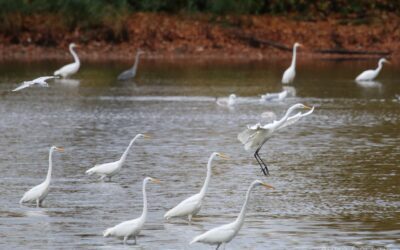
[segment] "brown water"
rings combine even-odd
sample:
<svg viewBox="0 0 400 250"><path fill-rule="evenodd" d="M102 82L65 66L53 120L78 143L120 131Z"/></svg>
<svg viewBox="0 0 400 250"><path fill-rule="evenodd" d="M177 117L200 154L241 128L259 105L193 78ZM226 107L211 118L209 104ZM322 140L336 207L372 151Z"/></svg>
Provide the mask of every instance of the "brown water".
<svg viewBox="0 0 400 250"><path fill-rule="evenodd" d="M162 63L148 60L141 63L136 83L120 83L114 80L118 73L129 66L123 63L103 64L84 64L73 81L55 82L48 88L34 88L11 94L3 92L13 89L20 81L51 73L65 62L22 63L10 62L0 64L0 90L4 93L0 98L0 198L0 249L75 249L79 248L102 249L130 248L157 249L205 249L211 247L201 244L187 245L193 237L216 226L233 221L241 208L248 185L255 179L261 179L274 186L276 190L254 189L245 224L235 239L227 245L227 249L305 249L331 247L400 248L400 138L400 103L394 94L400 94L399 67L385 65L378 82L371 86L358 85L352 80L363 69L375 67L376 61L318 61L299 64L295 85L296 95L281 102L262 104L258 101L260 94L281 91L280 77L289 62L285 61L222 64L206 63ZM235 137L248 124L260 121L262 112L272 111L280 118L289 106L299 102L316 106L314 114L279 133L264 146L260 154L269 164L271 176L263 177L251 153L245 151ZM199 191L204 181L208 157L214 150L231 155L231 161L215 160L212 180L202 209L191 226L184 219L163 220L163 214L183 199ZM122 221L138 217L142 208L141 184L145 176L158 177L163 184L148 184L149 217L136 246L123 246L120 240L102 237L103 230ZM121 172L110 182L101 182L84 174L92 165L118 159L133 136L141 132L151 133L154 139L138 141L133 147ZM54 169L50 192L42 208L17 204L24 192L44 179L47 172L48 149L52 144L65 147L65 153L54 153ZM215 96L227 96L235 92L239 97L238 103L232 110L215 105Z"/></svg>

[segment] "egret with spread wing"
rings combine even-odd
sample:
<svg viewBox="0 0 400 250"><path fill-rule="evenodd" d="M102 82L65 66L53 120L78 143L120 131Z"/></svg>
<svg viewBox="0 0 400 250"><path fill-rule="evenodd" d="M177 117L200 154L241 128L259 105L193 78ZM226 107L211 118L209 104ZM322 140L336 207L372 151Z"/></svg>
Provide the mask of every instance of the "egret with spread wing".
<svg viewBox="0 0 400 250"><path fill-rule="evenodd" d="M293 51L292 60L290 67L284 72L282 79L282 83L284 84L288 84L292 82L294 80L296 72L296 58L297 48L302 46L301 44L296 42L293 47Z"/></svg>
<svg viewBox="0 0 400 250"><path fill-rule="evenodd" d="M225 244L229 242L236 236L243 224L247 208L249 201L251 191L256 187L261 185L267 188L275 189L271 186L258 180L252 182L247 191L245 201L239 214L237 218L234 222L217 227L206 232L194 238L190 243L191 244L196 243L194 242L199 242L212 245L217 245L217 250L221 245L225 246Z"/></svg>
<svg viewBox="0 0 400 250"><path fill-rule="evenodd" d="M214 158L217 156L223 159L230 159L222 153L213 152L208 160L207 171L207 175L203 186L200 192L186 199L181 202L176 206L168 211L163 217L168 220L173 217L177 217L188 216L189 223L191 222L192 216L196 215L200 211L202 204L204 198L206 194L211 177L211 164Z"/></svg>
<svg viewBox="0 0 400 250"><path fill-rule="evenodd" d="M147 217L147 203L146 188L146 184L150 181L154 183L161 183L158 179L147 177L143 180L142 188L143 196L143 208L142 215L135 219L125 221L113 227L106 229L103 233L103 237L112 236L122 238L125 245L130 237L134 237L134 244L136 244L136 238L139 233L143 227Z"/></svg>
<svg viewBox="0 0 400 250"><path fill-rule="evenodd" d="M19 91L26 88L31 87L35 85L42 87L49 87L48 83L46 81L50 79L59 78L56 76L43 76L45 77L40 77L30 81L25 81L18 87L12 90L14 92Z"/></svg>
<svg viewBox="0 0 400 250"><path fill-rule="evenodd" d="M376 69L372 70L367 70L358 75L355 80L358 81L371 81L373 80L377 77L381 70L383 66L383 63L387 63L390 64L390 62L384 58L381 58L378 63L378 67Z"/></svg>
<svg viewBox="0 0 400 250"><path fill-rule="evenodd" d="M140 50L137 51L139 52L137 52L134 64L131 68L125 71L120 74L119 75L117 79L121 81L127 80L135 77L136 75L137 69L139 62L140 55L144 54L144 52Z"/></svg>
<svg viewBox="0 0 400 250"><path fill-rule="evenodd" d="M111 181L111 177L118 173L123 165L125 161L130 148L137 139L141 137L146 138L150 138L150 136L143 134L137 134L131 141L130 143L119 160L114 162L96 165L85 172L89 175L95 174L100 175L100 179L102 180L107 177L109 178L109 181Z"/></svg>
<svg viewBox="0 0 400 250"><path fill-rule="evenodd" d="M74 58L74 62L66 65L54 72L54 75L58 75L64 78L66 78L78 72L78 71L80 67L80 61L78 57L78 56L74 50L75 46L76 48L77 46L75 43L71 43L69 46L69 50L73 57Z"/></svg>
<svg viewBox="0 0 400 250"><path fill-rule="evenodd" d="M259 164L264 175L270 175L267 166L258 154L261 148L266 142L267 140L271 138L276 131L282 128L290 125L298 121L302 117L306 116L312 113L314 109L302 104L295 104L289 108L284 116L280 120L269 123L265 125L261 125L260 123L250 126L248 126L245 130L238 134L238 140L243 144L246 151L255 150L254 156ZM295 115L291 116L292 113L298 109L310 109L310 111L304 114L300 112Z"/></svg>
<svg viewBox="0 0 400 250"><path fill-rule="evenodd" d="M52 169L52 155L54 150L55 150L59 152L64 152L63 148L59 148L55 146L50 147L49 158L49 166L47 175L45 181L38 185L32 188L24 194L20 201L20 205L21 204L25 202L36 202L37 207L40 207L43 201L46 197L49 191L49 187L51 179Z"/></svg>
<svg viewBox="0 0 400 250"><path fill-rule="evenodd" d="M227 98L218 98L216 102L217 104L218 105L222 107L233 107L235 105L237 96L234 94L229 94L231 95Z"/></svg>

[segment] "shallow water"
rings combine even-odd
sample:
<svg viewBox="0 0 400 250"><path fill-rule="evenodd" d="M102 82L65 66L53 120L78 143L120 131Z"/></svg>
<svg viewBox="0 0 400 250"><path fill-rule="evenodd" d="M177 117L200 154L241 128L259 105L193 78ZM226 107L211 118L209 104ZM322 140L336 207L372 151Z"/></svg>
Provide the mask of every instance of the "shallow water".
<svg viewBox="0 0 400 250"><path fill-rule="evenodd" d="M241 208L248 185L255 179L261 179L274 186L275 190L256 188L253 192L245 224L235 239L227 245L227 249L305 249L331 247L400 248L400 182L399 159L400 102L394 96L400 93L400 72L396 65L385 66L378 82L368 86L356 84L352 79L363 69L375 67L376 61L319 61L299 63L296 82L292 85L297 94L280 102L261 104L258 99L261 94L281 91L280 77L288 61L241 63L178 63L147 60L140 65L138 78L133 82L120 83L114 80L117 74L129 66L125 63L85 63L73 80L55 82L48 88L33 88L14 93L8 92L21 81L49 74L65 62L0 63L0 165L1 175L0 190L0 249L31 249L79 248L102 249L204 249L212 247L200 244L187 245L193 237L216 226L233 221ZM269 164L271 176L263 177L251 152L246 152L235 137L248 124L262 121L261 113L269 111L281 117L289 106L299 102L316 106L314 114L283 130L264 146L260 154ZM232 160L215 160L212 179L203 208L190 227L185 219L162 220L163 214L180 201L200 190L205 176L208 157L214 151L226 153ZM122 221L138 217L142 208L141 181L146 175L162 179L162 184L149 184L147 189L149 205L148 220L138 239L138 246L123 246L121 240L101 237L103 230ZM47 172L48 149L52 144L65 147L65 153L54 153L54 169L50 192L42 208L17 204L24 192L44 179ZM109 182L101 182L97 178L85 176L84 171L96 164L118 159L133 136L144 131L154 138L135 143L121 172ZM235 92L240 98L233 109L216 106L215 97L225 96Z"/></svg>

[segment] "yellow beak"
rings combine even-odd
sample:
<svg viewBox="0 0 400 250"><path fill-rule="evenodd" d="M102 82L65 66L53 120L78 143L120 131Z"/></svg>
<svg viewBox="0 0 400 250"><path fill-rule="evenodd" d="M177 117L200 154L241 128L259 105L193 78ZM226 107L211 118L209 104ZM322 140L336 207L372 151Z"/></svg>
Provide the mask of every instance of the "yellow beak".
<svg viewBox="0 0 400 250"><path fill-rule="evenodd" d="M231 160L229 159L231 158L226 155L222 153L219 153L219 157L226 160Z"/></svg>
<svg viewBox="0 0 400 250"><path fill-rule="evenodd" d="M312 108L306 105L304 105L305 107L305 109L307 109L311 110Z"/></svg>
<svg viewBox="0 0 400 250"><path fill-rule="evenodd" d="M160 180L155 178L151 178L151 180L152 182L158 184L162 182Z"/></svg>
<svg viewBox="0 0 400 250"><path fill-rule="evenodd" d="M276 189L274 187L270 185L265 183L262 183L260 184L267 188L274 189Z"/></svg>
<svg viewBox="0 0 400 250"><path fill-rule="evenodd" d="M64 152L64 148L60 147L56 147L55 150L59 152Z"/></svg>
<svg viewBox="0 0 400 250"><path fill-rule="evenodd" d="M148 134L143 134L143 138L147 139L151 139L152 137Z"/></svg>

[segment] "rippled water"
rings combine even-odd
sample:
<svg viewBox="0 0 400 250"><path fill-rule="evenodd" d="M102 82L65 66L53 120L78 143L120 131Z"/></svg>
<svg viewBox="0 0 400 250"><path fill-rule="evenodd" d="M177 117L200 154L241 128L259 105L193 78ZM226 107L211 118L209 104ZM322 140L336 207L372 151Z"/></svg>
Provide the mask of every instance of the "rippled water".
<svg viewBox="0 0 400 250"><path fill-rule="evenodd" d="M201 244L187 245L193 237L215 226L233 221L241 208L248 185L257 177L274 186L275 190L256 188L253 193L246 221L238 236L228 245L227 249L278 249L338 247L380 247L392 249L400 248L400 173L399 169L400 151L399 145L400 103L394 96L400 93L400 75L398 65L385 66L378 83L367 86L357 84L351 80L363 69L375 67L376 61L320 61L299 63L295 85L296 96L272 104L260 104L258 100L261 93L281 91L280 76L288 61L241 63L178 63L147 60L140 65L140 73L134 83L119 83L114 80L117 74L129 65L124 63L96 64L83 63L81 71L72 80L53 83L50 88L34 88L15 93L9 93L20 81L51 73L64 62L0 63L0 163L1 176L0 189L0 249L45 249L66 248L115 249L119 248L170 249L203 249L211 247ZM269 164L271 177L263 177L251 153L246 152L235 137L247 124L262 121L261 112L272 111L280 118L289 106L298 102L317 106L314 114L279 133L264 146L260 154ZM213 176L203 208L190 227L184 218L164 222L163 213L183 199L199 191L203 183L208 157L215 150L231 155L231 161L218 160L214 161ZM101 237L103 230L122 221L138 217L142 208L141 184L145 176L158 177L163 184L148 184L149 215L147 223L139 238L137 246L123 246L121 240ZM135 143L121 172L110 182L102 182L84 175L85 170L96 164L118 159L133 136L143 132L150 133L154 138ZM65 147L65 153L54 153L54 169L50 192L42 208L17 204L23 193L43 180L47 172L48 149L52 144ZM232 110L215 105L215 96L226 96L235 92L239 97L238 103Z"/></svg>

